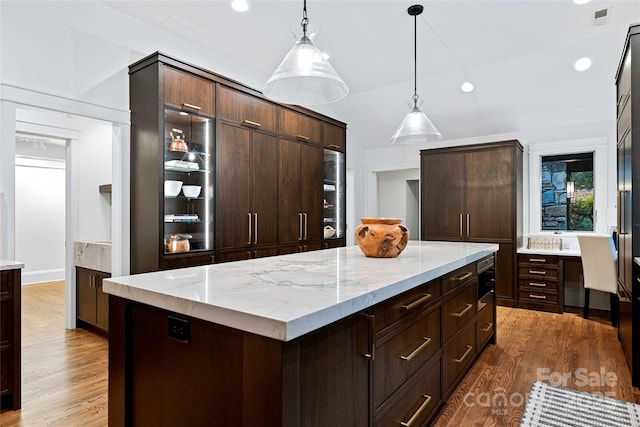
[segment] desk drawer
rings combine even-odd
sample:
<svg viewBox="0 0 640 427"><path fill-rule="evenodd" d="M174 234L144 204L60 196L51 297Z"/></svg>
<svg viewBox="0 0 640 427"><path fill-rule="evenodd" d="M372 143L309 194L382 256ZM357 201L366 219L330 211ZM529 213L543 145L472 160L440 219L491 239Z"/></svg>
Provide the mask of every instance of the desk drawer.
<svg viewBox="0 0 640 427"><path fill-rule="evenodd" d="M525 279L519 279L519 289L526 288L535 291L559 291L559 282L556 280L542 280L530 277Z"/></svg>
<svg viewBox="0 0 640 427"><path fill-rule="evenodd" d="M413 426L421 426L432 416L434 412L439 406L441 399L440 386L441 372L440 367L441 361L440 356L434 356L433 360L428 363L421 368L394 397L393 401L389 409L376 418L374 425L376 427L382 427L408 425Z"/></svg>
<svg viewBox="0 0 640 427"><path fill-rule="evenodd" d="M542 265L555 266L557 267L559 264L559 256L549 255L527 254L519 254L519 263L525 263L534 265L538 266Z"/></svg>
<svg viewBox="0 0 640 427"><path fill-rule="evenodd" d="M557 304L559 300L557 292L547 292L528 289L520 289L519 294L519 299L522 301L532 302L539 303L544 303Z"/></svg>
<svg viewBox="0 0 640 427"><path fill-rule="evenodd" d="M377 408L430 358L440 347L440 321L441 309L438 307L424 314L414 321L408 322L405 327L376 342L375 358L373 362L373 386L374 408Z"/></svg>
<svg viewBox="0 0 640 427"><path fill-rule="evenodd" d="M558 279L558 267L551 267L543 265L538 266L534 265L525 266L521 265L519 267L519 277L521 278L525 277L532 278L549 278Z"/></svg>
<svg viewBox="0 0 640 427"><path fill-rule="evenodd" d="M464 325L475 316L477 305L477 290L476 281L464 286L464 290L443 304L443 342L448 341Z"/></svg>
<svg viewBox="0 0 640 427"><path fill-rule="evenodd" d="M426 283L377 305L370 311L374 318L374 331L377 333L396 322L402 319L421 311L422 309L431 305L439 301L441 289L440 282L440 278Z"/></svg>

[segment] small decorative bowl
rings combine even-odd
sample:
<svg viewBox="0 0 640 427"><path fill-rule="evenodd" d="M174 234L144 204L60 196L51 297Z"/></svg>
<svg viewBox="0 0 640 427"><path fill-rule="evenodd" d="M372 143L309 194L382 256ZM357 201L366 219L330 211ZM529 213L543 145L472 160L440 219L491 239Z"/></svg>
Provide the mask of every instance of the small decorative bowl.
<svg viewBox="0 0 640 427"><path fill-rule="evenodd" d="M198 197L201 191L201 186L191 185L183 185L182 187L182 191L185 197L190 198L194 198Z"/></svg>

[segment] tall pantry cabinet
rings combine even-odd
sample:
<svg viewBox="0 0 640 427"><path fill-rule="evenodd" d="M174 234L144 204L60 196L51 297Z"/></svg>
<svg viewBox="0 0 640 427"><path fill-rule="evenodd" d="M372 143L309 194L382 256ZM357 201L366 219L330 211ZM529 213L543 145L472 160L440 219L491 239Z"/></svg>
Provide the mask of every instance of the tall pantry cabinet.
<svg viewBox="0 0 640 427"><path fill-rule="evenodd" d="M517 248L522 244L522 170L523 148L517 140L425 150L421 150L421 240L464 241L499 244L495 265L495 284L496 300L499 305L517 306Z"/></svg>
<svg viewBox="0 0 640 427"><path fill-rule="evenodd" d="M131 146L131 273L137 273L276 255L345 245L345 178L346 124L301 107L275 103L263 97L261 93L213 72L155 52L130 66Z"/></svg>
<svg viewBox="0 0 640 427"><path fill-rule="evenodd" d="M617 159L618 181L617 207L618 211L618 289L619 309L618 334L628 363L632 373L632 382L635 387L640 387L640 282L640 266L633 260L640 255L640 204L632 202L640 199L640 195L636 194L640 186L640 24L630 26L616 76L617 104L616 108L617 126Z"/></svg>

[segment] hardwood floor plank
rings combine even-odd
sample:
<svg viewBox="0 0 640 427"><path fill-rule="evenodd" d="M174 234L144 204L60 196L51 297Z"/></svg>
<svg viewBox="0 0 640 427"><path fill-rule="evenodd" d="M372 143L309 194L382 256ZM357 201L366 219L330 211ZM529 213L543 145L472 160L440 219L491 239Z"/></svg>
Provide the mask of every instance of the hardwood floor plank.
<svg viewBox="0 0 640 427"><path fill-rule="evenodd" d="M618 399L640 403L640 390L632 388L630 374L614 329L607 320L586 320L577 315L546 313L528 310L497 307L497 344L487 347L433 423L437 426L518 426L532 383L541 376L555 384L575 389L606 394ZM64 330L64 282L23 287L23 387L22 410L0 413L0 426L64 426L101 427L107 425L108 343L105 337L83 329ZM615 374L615 382L603 383L607 373Z"/></svg>

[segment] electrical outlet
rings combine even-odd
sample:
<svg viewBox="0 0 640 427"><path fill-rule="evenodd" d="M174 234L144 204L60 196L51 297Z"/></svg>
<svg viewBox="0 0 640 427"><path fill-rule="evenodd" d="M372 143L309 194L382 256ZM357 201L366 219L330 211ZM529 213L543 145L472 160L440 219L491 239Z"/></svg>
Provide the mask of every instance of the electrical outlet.
<svg viewBox="0 0 640 427"><path fill-rule="evenodd" d="M190 331L190 325L188 320L180 319L172 316L168 316L168 337L181 342L188 343L189 339Z"/></svg>

